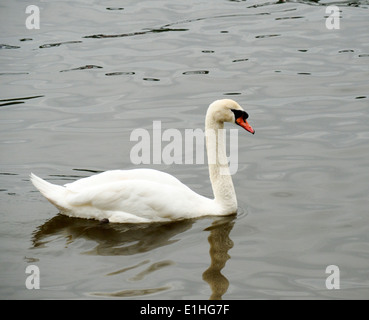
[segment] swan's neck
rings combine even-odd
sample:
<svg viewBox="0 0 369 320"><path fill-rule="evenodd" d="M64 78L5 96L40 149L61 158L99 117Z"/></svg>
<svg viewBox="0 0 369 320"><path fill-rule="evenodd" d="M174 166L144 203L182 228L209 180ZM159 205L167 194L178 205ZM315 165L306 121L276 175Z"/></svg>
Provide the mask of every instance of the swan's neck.
<svg viewBox="0 0 369 320"><path fill-rule="evenodd" d="M205 121L206 143L208 159L209 173L215 200L221 207L224 214L235 213L237 210L237 201L231 175L229 170L228 161L226 154L225 141L225 136L224 123L222 122L215 121L211 114L208 114Z"/></svg>

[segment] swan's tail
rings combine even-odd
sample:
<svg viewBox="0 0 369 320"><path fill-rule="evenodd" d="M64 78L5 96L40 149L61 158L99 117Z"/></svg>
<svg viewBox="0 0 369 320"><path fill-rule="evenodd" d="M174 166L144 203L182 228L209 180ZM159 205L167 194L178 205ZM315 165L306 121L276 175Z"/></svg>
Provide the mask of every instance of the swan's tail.
<svg viewBox="0 0 369 320"><path fill-rule="evenodd" d="M53 184L50 183L40 178L32 173L31 172L30 177L31 181L33 184L40 192L46 199L58 208L62 210L66 210L66 207L63 202L64 196L66 191L65 187Z"/></svg>

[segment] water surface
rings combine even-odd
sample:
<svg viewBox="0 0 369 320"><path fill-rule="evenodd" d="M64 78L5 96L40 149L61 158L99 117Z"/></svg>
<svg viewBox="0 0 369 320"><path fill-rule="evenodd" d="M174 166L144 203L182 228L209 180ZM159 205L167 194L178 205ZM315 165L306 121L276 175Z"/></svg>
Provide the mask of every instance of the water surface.
<svg viewBox="0 0 369 320"><path fill-rule="evenodd" d="M369 1L176 1L110 1L103 4L99 1L40 2L40 30L28 30L25 26L27 1L15 0L1 4L2 31L0 41L0 238L0 298L5 299L287 299L369 299L369 234L368 226L369 136L368 132L369 114ZM239 203L239 215L225 218L208 218L165 224L143 225L116 225L63 217L37 192L28 180L32 172L54 183L61 184L105 170L121 168L135 168L129 154L135 142L130 141L130 133L137 128L152 130L153 121L162 120L162 129L202 129L207 106L218 98L234 98L250 113L249 123L257 130L255 136L239 131L238 171L233 177ZM206 164L152 164L148 167L170 172L199 193L212 196ZM340 10L340 30L326 29L326 7L330 4L338 5ZM25 285L27 265L37 265L40 270L40 290L28 290ZM340 271L340 290L327 290L325 282L328 276L325 272L328 265L337 265Z"/></svg>

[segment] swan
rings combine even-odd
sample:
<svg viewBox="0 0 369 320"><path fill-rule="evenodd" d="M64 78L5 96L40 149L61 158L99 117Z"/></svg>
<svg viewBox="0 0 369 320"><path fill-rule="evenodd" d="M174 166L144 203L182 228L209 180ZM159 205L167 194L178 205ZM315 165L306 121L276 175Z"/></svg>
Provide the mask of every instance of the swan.
<svg viewBox="0 0 369 320"><path fill-rule="evenodd" d="M229 99L223 99L212 102L208 108L205 120L206 146L208 157L209 174L213 192L214 200L196 193L170 174L152 169L111 170L83 178L63 186L52 184L31 173L30 178L33 184L49 202L59 209L60 213L72 217L94 219L106 222L121 223L141 223L170 221L194 218L205 216L221 216L235 214L237 210L237 199L229 169L224 142L224 123L229 122L237 124L254 135L254 130L247 121L248 115L236 101Z"/></svg>

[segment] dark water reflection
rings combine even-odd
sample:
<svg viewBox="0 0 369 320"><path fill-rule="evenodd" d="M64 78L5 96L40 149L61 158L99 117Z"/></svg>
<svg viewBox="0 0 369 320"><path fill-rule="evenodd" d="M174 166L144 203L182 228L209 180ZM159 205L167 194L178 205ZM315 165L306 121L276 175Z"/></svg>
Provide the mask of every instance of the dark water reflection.
<svg viewBox="0 0 369 320"><path fill-rule="evenodd" d="M67 246L80 239L96 242L96 246L90 250L81 252L81 254L104 256L122 256L133 255L151 251L158 248L170 245L181 240L173 238L191 229L196 219L165 223L139 224L124 224L104 223L97 221L69 217L59 214L40 226L34 231L32 239L32 249L41 249L47 247L49 242L58 237L63 237ZM234 224L236 215L227 217L220 217L214 218L212 224L203 230L210 233L208 239L210 245L209 252L211 264L203 273L202 278L209 284L211 291L210 300L220 300L227 291L230 282L221 272L230 256L228 252L233 246L233 242L229 236ZM133 289L110 292L94 292L90 294L94 296L119 297L126 297L143 296L171 289L167 286L157 288ZM175 264L175 261L163 260L152 264L130 280L136 281L141 280L147 275L161 269ZM111 272L107 276L116 275L150 263L149 259L145 260L136 265Z"/></svg>
<svg viewBox="0 0 369 320"><path fill-rule="evenodd" d="M67 243L71 243L80 238L94 241L97 245L91 250L82 253L87 254L105 256L133 255L139 253L146 252L164 246L171 244L179 240L170 240L176 235L186 231L192 227L193 221L187 220L178 222L168 223L138 224L116 224L110 223L106 224L98 221L68 217L60 214L38 227L33 236L32 241L34 249L48 244L48 238L59 236L65 237Z"/></svg>
<svg viewBox="0 0 369 320"><path fill-rule="evenodd" d="M216 221L209 227L204 230L211 232L208 238L210 246L209 252L211 259L211 264L207 270L203 274L203 278L209 285L212 291L211 300L220 300L227 291L229 286L229 281L221 272L230 256L227 252L235 245L229 236L234 225L235 215L230 217L225 217L221 220Z"/></svg>

